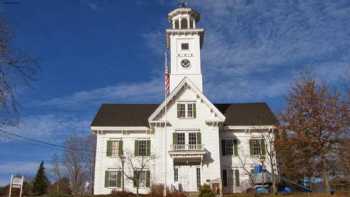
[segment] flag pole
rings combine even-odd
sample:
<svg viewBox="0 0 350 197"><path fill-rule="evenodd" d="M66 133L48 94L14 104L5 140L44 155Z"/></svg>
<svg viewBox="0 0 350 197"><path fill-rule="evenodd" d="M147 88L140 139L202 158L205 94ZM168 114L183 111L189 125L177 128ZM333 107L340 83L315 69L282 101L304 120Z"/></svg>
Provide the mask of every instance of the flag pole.
<svg viewBox="0 0 350 197"><path fill-rule="evenodd" d="M167 140L167 98L169 89L169 77L168 68L167 55L167 51L164 52L165 60L164 83L164 91L165 105L164 120L165 118L164 129L164 152L165 150L164 159L164 163L165 167L164 170L165 172L164 181L163 196L166 197L167 195L167 145L168 147Z"/></svg>

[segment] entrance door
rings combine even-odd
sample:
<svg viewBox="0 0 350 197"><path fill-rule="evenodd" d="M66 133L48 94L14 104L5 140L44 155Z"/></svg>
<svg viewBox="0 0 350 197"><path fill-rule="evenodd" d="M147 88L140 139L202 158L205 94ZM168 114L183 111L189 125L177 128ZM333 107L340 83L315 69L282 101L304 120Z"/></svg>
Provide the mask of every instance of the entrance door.
<svg viewBox="0 0 350 197"><path fill-rule="evenodd" d="M188 192L193 192L197 191L197 166L188 166L184 165L182 166L176 166L176 167L178 170L178 177L179 187L181 187L183 191Z"/></svg>

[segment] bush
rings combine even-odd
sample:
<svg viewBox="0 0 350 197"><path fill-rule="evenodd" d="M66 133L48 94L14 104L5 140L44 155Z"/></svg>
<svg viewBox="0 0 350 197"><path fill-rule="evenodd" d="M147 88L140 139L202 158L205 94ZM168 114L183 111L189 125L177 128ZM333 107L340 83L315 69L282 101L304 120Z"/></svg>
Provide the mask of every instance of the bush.
<svg viewBox="0 0 350 197"><path fill-rule="evenodd" d="M217 196L215 194L211 189L209 185L204 185L200 187L200 192L199 197L213 197Z"/></svg>
<svg viewBox="0 0 350 197"><path fill-rule="evenodd" d="M48 195L48 197L74 197L71 195L66 193L60 192L49 192Z"/></svg>
<svg viewBox="0 0 350 197"><path fill-rule="evenodd" d="M111 195L109 196L112 197L132 197L136 196L136 195L130 192L124 191L112 191Z"/></svg>
<svg viewBox="0 0 350 197"><path fill-rule="evenodd" d="M156 185L152 185L151 192L148 196L153 197L163 197L164 187L162 184L158 184ZM184 193L180 192L170 192L167 188L167 197L186 197L186 195Z"/></svg>

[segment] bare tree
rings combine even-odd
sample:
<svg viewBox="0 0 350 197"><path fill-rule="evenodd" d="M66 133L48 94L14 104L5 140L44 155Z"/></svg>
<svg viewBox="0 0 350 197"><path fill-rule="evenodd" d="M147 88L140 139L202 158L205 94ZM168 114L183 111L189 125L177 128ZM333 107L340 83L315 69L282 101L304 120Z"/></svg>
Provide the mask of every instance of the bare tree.
<svg viewBox="0 0 350 197"><path fill-rule="evenodd" d="M312 176L322 176L324 185L326 191L330 191L329 178L330 163L333 162L334 147L338 142L340 137L349 126L349 111L348 107L337 92L333 92L325 85L320 85L313 78L307 77L296 82L290 91L287 100L288 106L281 116L281 134L286 139L288 143L292 144L294 150L299 157L294 157L295 163L302 167L308 164L310 169L314 169Z"/></svg>
<svg viewBox="0 0 350 197"><path fill-rule="evenodd" d="M150 177L149 170L151 162L154 158L155 157L151 155L149 156L135 156L130 153L125 153L127 154L124 154L125 165L127 168L127 170L123 172L124 176L128 179L133 182L134 186L136 189L136 196L138 197L139 195L139 189L142 185L141 186L141 181L145 181L144 185L150 187ZM142 180L142 178L144 179L146 180Z"/></svg>
<svg viewBox="0 0 350 197"><path fill-rule="evenodd" d="M85 137L71 136L65 142L65 150L63 154L63 165L66 171L66 175L69 179L71 188L73 194L81 194L85 192L85 185L88 181L91 185L91 180L93 180L93 173L94 155L93 151L95 145L94 138L90 137ZM88 148L82 148L82 144L86 144Z"/></svg>
<svg viewBox="0 0 350 197"><path fill-rule="evenodd" d="M56 154L54 154L52 160L52 172L55 178L57 184L56 185L56 192L59 192L60 191L59 184L58 184L61 179L62 179L61 164L60 159L59 161L59 156Z"/></svg>
<svg viewBox="0 0 350 197"><path fill-rule="evenodd" d="M254 186L256 182L256 178L254 174L251 170L250 164L248 161L250 157L248 154L244 154L243 152L240 152L237 156L240 163L240 165L244 171L249 177L249 182L250 186Z"/></svg>
<svg viewBox="0 0 350 197"><path fill-rule="evenodd" d="M5 19L0 17L0 112L2 115L6 115L6 119L2 118L0 125L1 126L8 124L13 121L11 114L17 111L16 105L17 105L15 97L15 88L19 85L23 83L28 85L31 81L35 79L38 68L34 59L22 54L11 46L13 35L9 29L5 20Z"/></svg>
<svg viewBox="0 0 350 197"><path fill-rule="evenodd" d="M259 136L264 140L264 144L260 144L260 146L266 146L265 150L266 154L266 155L262 156L266 158L264 158L264 162L268 162L270 169L272 186L272 190L273 194L277 193L277 164L276 159L277 155L275 149L275 130L273 129L265 129L266 132L263 133Z"/></svg>

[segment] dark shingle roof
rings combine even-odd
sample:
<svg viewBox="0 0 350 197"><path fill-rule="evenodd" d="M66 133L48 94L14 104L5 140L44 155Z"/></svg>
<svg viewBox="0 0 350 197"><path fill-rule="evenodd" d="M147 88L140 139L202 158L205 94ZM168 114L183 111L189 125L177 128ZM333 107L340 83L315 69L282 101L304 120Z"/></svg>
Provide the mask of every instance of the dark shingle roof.
<svg viewBox="0 0 350 197"><path fill-rule="evenodd" d="M159 104L103 104L100 108L95 117L91 125L92 126L148 126L148 117L155 111ZM245 103L243 104L214 104L218 109L218 110L222 112L226 118L225 125L238 125L242 126L247 125L277 125L277 121L276 118L268 106L264 103Z"/></svg>
<svg viewBox="0 0 350 197"><path fill-rule="evenodd" d="M228 125L238 126L255 125L276 125L278 122L275 116L266 103L240 103L238 104L214 104L218 109L222 113L223 113L226 118L225 123L223 124Z"/></svg>

